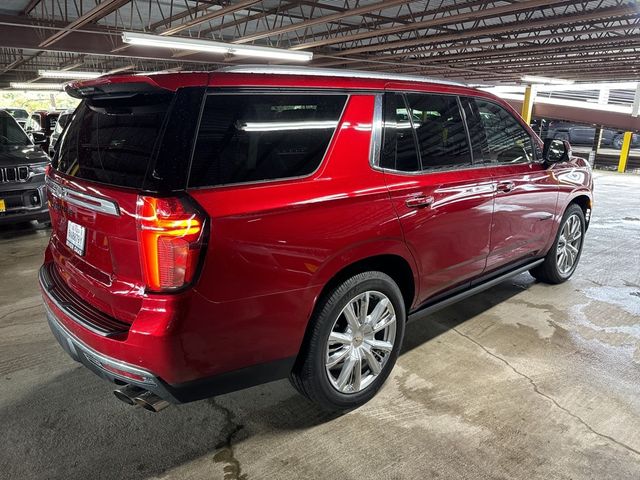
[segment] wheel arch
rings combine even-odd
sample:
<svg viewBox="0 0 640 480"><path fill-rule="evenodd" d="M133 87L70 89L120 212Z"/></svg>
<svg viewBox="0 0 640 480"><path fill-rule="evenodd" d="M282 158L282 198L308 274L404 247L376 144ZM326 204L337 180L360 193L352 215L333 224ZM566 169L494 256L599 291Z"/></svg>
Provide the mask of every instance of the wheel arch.
<svg viewBox="0 0 640 480"><path fill-rule="evenodd" d="M402 293L406 308L408 313L412 305L415 298L417 284L413 268L407 259L400 255L396 254L380 254L365 257L354 261L334 273L325 283L314 304L314 308L335 287L347 279L355 275L368 271L379 271L388 275L397 283Z"/></svg>
<svg viewBox="0 0 640 480"><path fill-rule="evenodd" d="M592 201L591 197L584 193L579 193L572 198L565 209L566 210L572 204L577 204L582 210L585 217L586 222L585 229L589 227L592 205Z"/></svg>
<svg viewBox="0 0 640 480"><path fill-rule="evenodd" d="M323 301L336 286L355 275L368 271L379 271L388 275L397 283L402 293L407 314L407 316L415 299L418 286L418 279L416 271L412 264L412 258L407 250L407 258L399 252L391 252L360 257L353 257L352 261L335 270L326 278L321 289L315 299L312 307L299 350L296 365L298 365L302 355L308 347L309 339L313 317L321 306Z"/></svg>

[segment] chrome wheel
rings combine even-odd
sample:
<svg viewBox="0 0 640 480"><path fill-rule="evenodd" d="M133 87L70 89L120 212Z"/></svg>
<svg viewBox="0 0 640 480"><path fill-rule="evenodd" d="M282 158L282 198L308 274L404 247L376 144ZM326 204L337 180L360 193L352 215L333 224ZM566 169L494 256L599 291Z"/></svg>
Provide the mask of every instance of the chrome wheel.
<svg viewBox="0 0 640 480"><path fill-rule="evenodd" d="M360 392L372 383L380 374L391 354L396 337L396 314L392 303L386 295L377 291L367 291L350 300L335 320L327 342L325 360L326 373L333 387L342 393L349 394Z"/></svg>
<svg viewBox="0 0 640 480"><path fill-rule="evenodd" d="M576 213L568 217L562 228L558 241L556 255L556 261L559 273L564 276L569 275L575 267L581 247L582 237L582 228L581 221Z"/></svg>

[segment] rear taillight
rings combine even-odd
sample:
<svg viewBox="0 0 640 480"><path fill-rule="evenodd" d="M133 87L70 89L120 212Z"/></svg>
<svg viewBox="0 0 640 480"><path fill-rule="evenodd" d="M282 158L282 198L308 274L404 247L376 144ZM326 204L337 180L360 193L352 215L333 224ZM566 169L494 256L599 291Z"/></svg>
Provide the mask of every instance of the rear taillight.
<svg viewBox="0 0 640 480"><path fill-rule="evenodd" d="M156 292L179 289L192 281L196 273L203 244L203 232L204 217L187 199L174 197L158 198L147 196L139 196L137 203L137 226L142 270L148 290Z"/></svg>

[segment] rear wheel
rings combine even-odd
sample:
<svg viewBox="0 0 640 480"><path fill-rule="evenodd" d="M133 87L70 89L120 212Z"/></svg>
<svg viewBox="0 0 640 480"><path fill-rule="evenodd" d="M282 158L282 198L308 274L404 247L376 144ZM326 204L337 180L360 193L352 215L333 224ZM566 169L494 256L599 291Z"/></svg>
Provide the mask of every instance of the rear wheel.
<svg viewBox="0 0 640 480"><path fill-rule="evenodd" d="M334 288L321 302L311 322L306 342L291 375L292 385L306 397L328 410L347 410L360 406L372 398L384 383L395 363L402 343L406 313L401 291L395 282L387 274L372 271L355 275Z"/></svg>
<svg viewBox="0 0 640 480"><path fill-rule="evenodd" d="M553 245L545 257L544 262L530 271L535 278L546 283L556 284L561 283L569 279L575 271L581 255L583 244L586 223L583 211L577 204L571 204L567 209L564 214L557 234Z"/></svg>

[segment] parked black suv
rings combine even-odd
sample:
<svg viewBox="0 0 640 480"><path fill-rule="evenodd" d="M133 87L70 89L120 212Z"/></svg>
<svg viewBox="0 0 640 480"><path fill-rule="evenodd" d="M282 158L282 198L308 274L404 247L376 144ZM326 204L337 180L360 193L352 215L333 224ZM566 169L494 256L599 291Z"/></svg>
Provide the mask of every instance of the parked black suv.
<svg viewBox="0 0 640 480"><path fill-rule="evenodd" d="M0 111L0 224L12 223L33 220L44 222L49 221L49 217L45 191L44 175L49 159L39 146L34 144L12 116L4 111Z"/></svg>
<svg viewBox="0 0 640 480"><path fill-rule="evenodd" d="M596 134L596 127L592 125L583 125L562 121L550 121L546 137L549 138L568 141L573 145L592 145ZM603 129L601 143L601 147L610 147L616 149L622 149L624 131L608 129ZM640 147L640 135L634 134L632 138L632 142L631 146L634 148Z"/></svg>

